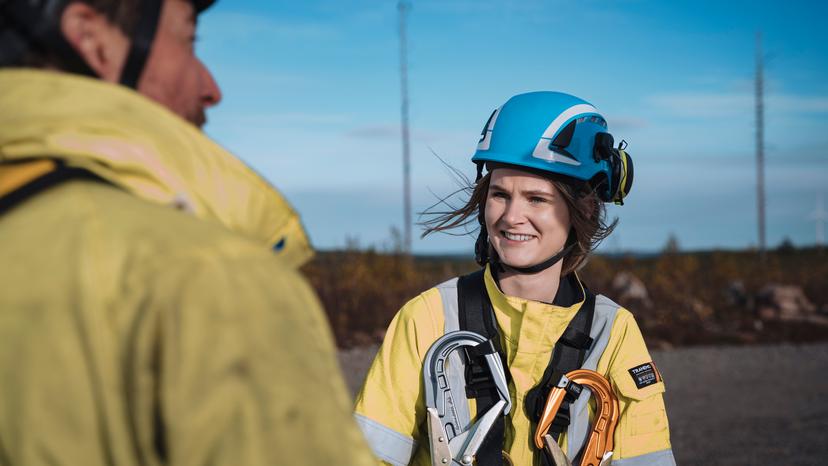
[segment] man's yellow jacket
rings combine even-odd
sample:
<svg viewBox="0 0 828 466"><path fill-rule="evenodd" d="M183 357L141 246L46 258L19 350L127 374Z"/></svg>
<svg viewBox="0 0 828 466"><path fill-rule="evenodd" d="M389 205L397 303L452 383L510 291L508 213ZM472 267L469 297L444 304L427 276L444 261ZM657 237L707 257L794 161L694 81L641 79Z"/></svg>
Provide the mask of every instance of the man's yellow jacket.
<svg viewBox="0 0 828 466"><path fill-rule="evenodd" d="M376 455L387 465L431 465L425 408L422 365L427 351L436 340L445 334L451 319L456 330L456 278L421 294L407 303L391 322L382 345L370 369L356 404L356 417ZM675 464L670 444L667 418L663 399L664 383L649 354L639 329L631 313L602 296L598 296L590 335L596 340L584 364L608 379L619 400L620 416L614 438L613 465L637 466L642 465L671 466ZM488 268L484 274L486 289L494 311L511 378L509 389L512 407L505 423L504 450L516 466L539 465L540 457L532 444L533 428L525 412L524 398L541 378L549 362L555 344L583 303L583 290L576 278L571 279L581 300L565 307L504 295L499 289ZM570 440L571 436L586 437L586 424L576 428L573 421L559 442L572 459L576 456L577 448ZM580 403L585 419L592 410L583 395L569 410L574 420ZM649 372L650 378L636 380L635 369ZM475 413L473 398L467 411Z"/></svg>
<svg viewBox="0 0 828 466"><path fill-rule="evenodd" d="M336 362L331 335L315 295L295 269L313 254L297 215L277 192L249 168L171 112L128 89L90 79L49 71L1 70L0 75L0 199L14 195L61 166L94 175L59 183L0 212L0 463L20 465L269 465L368 464L373 460L350 413L350 401Z"/></svg>

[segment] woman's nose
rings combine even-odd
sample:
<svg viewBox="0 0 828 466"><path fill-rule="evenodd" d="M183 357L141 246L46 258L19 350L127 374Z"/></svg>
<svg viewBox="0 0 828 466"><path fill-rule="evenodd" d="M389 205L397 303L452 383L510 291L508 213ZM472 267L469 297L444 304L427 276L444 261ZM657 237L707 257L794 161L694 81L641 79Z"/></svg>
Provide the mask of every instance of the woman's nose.
<svg viewBox="0 0 828 466"><path fill-rule="evenodd" d="M524 218L523 207L520 202L517 202L513 199L506 202L505 209L502 216L501 215L501 220L509 226L513 225L520 224Z"/></svg>

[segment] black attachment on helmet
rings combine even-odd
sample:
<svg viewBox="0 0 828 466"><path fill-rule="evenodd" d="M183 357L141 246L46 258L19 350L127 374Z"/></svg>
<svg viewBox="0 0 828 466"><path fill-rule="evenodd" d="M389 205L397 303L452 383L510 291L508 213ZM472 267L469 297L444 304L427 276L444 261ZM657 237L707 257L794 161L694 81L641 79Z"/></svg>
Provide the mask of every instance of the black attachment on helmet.
<svg viewBox="0 0 828 466"><path fill-rule="evenodd" d="M479 224L479 233L475 243L475 248L474 250L476 263L482 267L484 267L489 261L489 254L488 233L485 224L485 211L484 207L486 201L484 197L479 206L477 219ZM476 172L475 185L482 179L485 163L481 161L482 162L476 162Z"/></svg>
<svg viewBox="0 0 828 466"><path fill-rule="evenodd" d="M593 155L596 162L603 160L607 160L610 166L611 172L610 178L597 180L596 191L603 202L613 202L619 205L623 205L623 200L631 190L633 179L633 165L631 157L625 150L626 142L622 140L618 147L614 148L614 139L610 133L596 133Z"/></svg>

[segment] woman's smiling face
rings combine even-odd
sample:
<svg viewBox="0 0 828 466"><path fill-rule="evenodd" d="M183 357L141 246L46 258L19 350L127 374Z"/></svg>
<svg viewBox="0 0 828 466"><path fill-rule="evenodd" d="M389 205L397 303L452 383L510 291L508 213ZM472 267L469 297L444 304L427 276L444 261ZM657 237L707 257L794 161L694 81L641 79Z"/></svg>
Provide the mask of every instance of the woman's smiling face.
<svg viewBox="0 0 828 466"><path fill-rule="evenodd" d="M568 206L553 182L541 176L517 169L507 168L497 168L492 171L485 207L485 221L490 241L502 262L512 267L528 267L544 261L560 251L565 245L570 229L570 215Z"/></svg>

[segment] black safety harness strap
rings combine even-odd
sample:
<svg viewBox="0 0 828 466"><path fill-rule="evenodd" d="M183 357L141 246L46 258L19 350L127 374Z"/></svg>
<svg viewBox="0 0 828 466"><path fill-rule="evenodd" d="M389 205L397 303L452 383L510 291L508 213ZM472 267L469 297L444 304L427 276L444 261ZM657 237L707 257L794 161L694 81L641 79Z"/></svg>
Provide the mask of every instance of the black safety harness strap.
<svg viewBox="0 0 828 466"><path fill-rule="evenodd" d="M592 339L589 334L594 314L595 302L595 296L585 289L584 303L572 319L555 345L551 359L539 383L527 393L525 404L528 416L534 422L538 422L549 393L560 381L563 376L567 373L580 368L583 364L586 354L592 343ZM561 433L565 431L570 422L569 407L578 393L568 393L563 402L550 428L550 434L557 440Z"/></svg>
<svg viewBox="0 0 828 466"><path fill-rule="evenodd" d="M503 362L503 367L508 368L504 353L500 347L500 338L491 302L485 287L484 269L458 278L458 321L460 330L470 330L489 339L485 342L467 351L466 384L467 397L476 399L478 417L488 411L497 400L497 392L483 357L497 350ZM584 302L555 345L550 361L539 384L529 391L524 402L528 417L534 424L538 421L550 390L557 385L565 374L582 366L593 339L589 335L593 320L595 305L595 296L584 287ZM501 450L503 446L505 421L502 415L495 424L477 454L477 464L481 466L503 465ZM578 396L581 387L571 383L567 394L552 424L550 432L556 440L570 423L569 406ZM546 455L540 455L545 466L550 462Z"/></svg>
<svg viewBox="0 0 828 466"><path fill-rule="evenodd" d="M62 161L56 160L48 160L51 166L46 170L27 180L13 190L6 192L0 192L0 216L9 210L30 198L57 185L70 180L84 179L108 183L107 181L88 171L80 168L66 166ZM18 163L10 163L5 167L0 166L0 168L8 168ZM30 162L21 162L20 165L24 164Z"/></svg>
<svg viewBox="0 0 828 466"><path fill-rule="evenodd" d="M486 337L487 341L466 351L466 397L476 399L476 413L478 418L490 410L499 399L494 382L484 356L496 352L501 356L504 369L508 368L501 346L493 309L485 288L484 269L467 275L458 278L458 321L460 329L474 332ZM503 466L502 451L505 432L505 419L501 415L493 425L476 455L477 466ZM506 370L507 379L510 373Z"/></svg>

